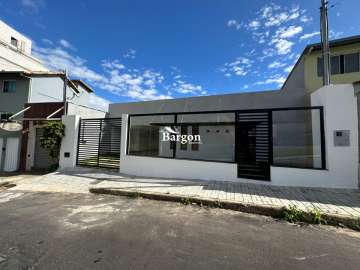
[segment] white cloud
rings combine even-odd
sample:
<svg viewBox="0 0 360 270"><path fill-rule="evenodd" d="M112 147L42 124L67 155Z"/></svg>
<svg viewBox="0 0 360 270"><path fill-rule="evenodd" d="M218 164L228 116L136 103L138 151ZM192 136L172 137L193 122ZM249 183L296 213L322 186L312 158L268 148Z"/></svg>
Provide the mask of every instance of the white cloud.
<svg viewBox="0 0 360 270"><path fill-rule="evenodd" d="M260 81L255 83L255 85L264 85L275 84L279 87L281 87L285 81L286 79L286 77L279 75L274 75L264 81Z"/></svg>
<svg viewBox="0 0 360 270"><path fill-rule="evenodd" d="M268 65L268 68L275 69L273 68L278 68L286 66L286 65L285 63L281 63L277 61L275 61L271 63Z"/></svg>
<svg viewBox="0 0 360 270"><path fill-rule="evenodd" d="M282 27L277 30L275 34L275 36L282 39L291 38L295 36L296 35L300 34L303 30L304 29L300 26L295 26L293 25L286 28L287 27Z"/></svg>
<svg viewBox="0 0 360 270"><path fill-rule="evenodd" d="M118 61L120 60L118 60L117 59L112 61L103 60L101 66L105 69L124 69L125 67L126 66L122 64Z"/></svg>
<svg viewBox="0 0 360 270"><path fill-rule="evenodd" d="M131 48L127 51L127 52L123 54L123 56L124 58L135 59L136 55L136 50L135 50Z"/></svg>
<svg viewBox="0 0 360 270"><path fill-rule="evenodd" d="M250 72L250 69L252 66L253 61L248 58L244 57L239 57L234 60L234 61L226 63L224 65L220 70L224 75L226 77L230 77L231 75L244 76Z"/></svg>
<svg viewBox="0 0 360 270"><path fill-rule="evenodd" d="M237 30L239 30L241 28L241 24L235 20L233 18L231 21L230 19L227 23L228 28L229 27L233 27Z"/></svg>
<svg viewBox="0 0 360 270"><path fill-rule="evenodd" d="M286 40L287 39L276 39L276 38L272 40L272 43L275 44L276 49L278 54L280 55L284 55L287 54L291 52L291 49L294 44L294 42Z"/></svg>
<svg viewBox="0 0 360 270"><path fill-rule="evenodd" d="M314 32L302 35L300 38L300 40L309 39L315 36L320 35L320 32L318 31L316 32Z"/></svg>
<svg viewBox="0 0 360 270"><path fill-rule="evenodd" d="M47 47L39 47L35 43L33 49L34 55L43 61L50 70L67 70L71 78L77 78L85 80L97 88L105 90L115 95L128 97L132 99L139 100L167 99L172 98L172 92L188 95L202 95L207 93L202 86L185 81L179 69L173 71L174 78L170 79L170 84L165 84L165 77L159 72L149 69L127 68L119 59L104 60L100 63L101 71L99 72L88 67L86 60L76 55L70 48L71 42L62 42L61 46L56 46L52 41L46 41ZM106 100L98 100L99 106L106 107ZM134 56L136 52L129 52Z"/></svg>
<svg viewBox="0 0 360 270"><path fill-rule="evenodd" d="M256 20L252 20L254 21L251 21L248 25L249 28L253 30L257 30L261 25L262 24L258 21Z"/></svg>
<svg viewBox="0 0 360 270"><path fill-rule="evenodd" d="M68 49L76 50L76 48L68 41L64 39L60 39L59 42L60 45L65 48Z"/></svg>
<svg viewBox="0 0 360 270"><path fill-rule="evenodd" d="M172 84L172 88L179 93L184 94L198 94L203 95L207 93L205 90L203 90L202 86L189 83L184 81L178 80Z"/></svg>
<svg viewBox="0 0 360 270"><path fill-rule="evenodd" d="M91 82L94 82L103 80L103 76L92 70L88 68L85 64L86 60L81 58L77 56L72 55L61 47L49 47L45 48L39 47L34 44L33 48L33 52L36 57L42 60L49 69L54 70L67 70L71 76L85 79Z"/></svg>
<svg viewBox="0 0 360 270"><path fill-rule="evenodd" d="M21 0L21 4L23 8L27 10L28 12L32 13L36 13L40 11L41 9L45 7L45 1L43 0Z"/></svg>
<svg viewBox="0 0 360 270"><path fill-rule="evenodd" d="M43 37L42 42L48 45L53 45L53 42L50 40L46 38L44 38Z"/></svg>

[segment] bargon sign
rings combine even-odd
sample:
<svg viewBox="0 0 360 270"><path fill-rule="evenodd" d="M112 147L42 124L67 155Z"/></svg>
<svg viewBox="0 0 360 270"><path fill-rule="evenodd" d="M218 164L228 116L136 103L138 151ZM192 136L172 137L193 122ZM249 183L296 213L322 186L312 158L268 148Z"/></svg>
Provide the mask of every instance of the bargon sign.
<svg viewBox="0 0 360 270"><path fill-rule="evenodd" d="M192 135L180 134L180 132L174 127L169 127L167 126L160 129L160 133L162 134L162 141L167 142L165 141L170 141L179 142L182 144L201 144L201 136L199 135Z"/></svg>

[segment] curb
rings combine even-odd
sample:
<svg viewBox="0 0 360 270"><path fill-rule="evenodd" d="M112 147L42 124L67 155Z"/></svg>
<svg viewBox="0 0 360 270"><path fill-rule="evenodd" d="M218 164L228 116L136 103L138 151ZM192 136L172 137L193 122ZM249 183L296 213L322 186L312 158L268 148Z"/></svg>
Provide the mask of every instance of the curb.
<svg viewBox="0 0 360 270"><path fill-rule="evenodd" d="M188 197L186 196L166 194L162 193L124 190L108 188L90 188L88 192L96 194L103 194L119 196L126 196L134 198L139 197L147 199L163 201L178 202L186 204L190 204L192 203L200 205L231 210L254 214L256 214L278 218L283 218L286 207L251 204L245 204L240 202L236 202L224 200L207 199L193 196ZM360 219L355 217L350 217L332 214L322 213L322 217L326 222L327 225L347 227L355 230L360 231ZM312 215L310 212L306 212L306 220L312 220Z"/></svg>

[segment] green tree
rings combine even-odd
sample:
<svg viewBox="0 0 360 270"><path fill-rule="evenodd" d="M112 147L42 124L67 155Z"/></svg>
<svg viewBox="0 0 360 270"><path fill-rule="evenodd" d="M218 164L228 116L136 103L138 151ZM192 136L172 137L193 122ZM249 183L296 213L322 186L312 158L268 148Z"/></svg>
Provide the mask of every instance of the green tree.
<svg viewBox="0 0 360 270"><path fill-rule="evenodd" d="M61 143L62 138L65 136L65 126L62 122L58 121L50 121L46 123L46 124L43 128L43 133L41 138L40 139L41 146L49 151L49 154L55 164L58 164L59 160L59 156Z"/></svg>

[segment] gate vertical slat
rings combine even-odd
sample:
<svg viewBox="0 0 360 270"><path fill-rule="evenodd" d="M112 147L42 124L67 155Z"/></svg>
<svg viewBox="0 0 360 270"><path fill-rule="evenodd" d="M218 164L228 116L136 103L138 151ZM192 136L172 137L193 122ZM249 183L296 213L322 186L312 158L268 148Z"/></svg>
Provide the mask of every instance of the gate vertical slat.
<svg viewBox="0 0 360 270"><path fill-rule="evenodd" d="M120 166L120 155L121 133L121 118L105 118L103 119L81 119L80 124L78 137L77 158L77 165L80 166L101 167L118 169Z"/></svg>

